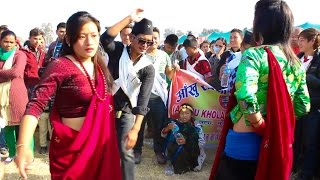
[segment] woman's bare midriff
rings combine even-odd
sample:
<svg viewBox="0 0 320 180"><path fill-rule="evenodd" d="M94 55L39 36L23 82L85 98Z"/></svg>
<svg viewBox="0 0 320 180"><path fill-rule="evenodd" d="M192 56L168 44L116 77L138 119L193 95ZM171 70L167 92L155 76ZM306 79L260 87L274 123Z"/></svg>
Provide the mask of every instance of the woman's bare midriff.
<svg viewBox="0 0 320 180"><path fill-rule="evenodd" d="M234 124L233 129L235 132L254 132L254 131L253 127L249 126L246 125L245 122L244 116L242 116L238 122Z"/></svg>
<svg viewBox="0 0 320 180"><path fill-rule="evenodd" d="M76 118L62 118L62 120L63 124L64 124L74 130L79 131L80 131L81 128L84 121L85 117L78 117Z"/></svg>

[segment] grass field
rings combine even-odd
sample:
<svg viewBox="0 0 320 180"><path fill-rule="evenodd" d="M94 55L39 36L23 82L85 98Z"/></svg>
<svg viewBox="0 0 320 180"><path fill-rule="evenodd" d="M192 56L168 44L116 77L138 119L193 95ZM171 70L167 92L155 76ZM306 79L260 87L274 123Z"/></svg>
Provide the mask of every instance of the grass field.
<svg viewBox="0 0 320 180"><path fill-rule="evenodd" d="M185 174L181 175L175 175L167 176L164 172L166 165L158 165L153 151L149 145L145 145L143 149L142 159L142 163L136 166L136 180L165 180L170 179L185 180L206 180L209 178L211 166L212 166L214 152L210 149L206 150L207 156L202 171L198 172L189 172ZM28 179L33 180L46 180L50 179L49 162L48 155L42 155L38 154L38 142L36 139L36 147L35 160L29 173ZM14 180L19 179L19 175L15 165L12 161L12 163L6 164L4 172L5 172L4 179L7 180ZM35 137L38 137L36 131Z"/></svg>

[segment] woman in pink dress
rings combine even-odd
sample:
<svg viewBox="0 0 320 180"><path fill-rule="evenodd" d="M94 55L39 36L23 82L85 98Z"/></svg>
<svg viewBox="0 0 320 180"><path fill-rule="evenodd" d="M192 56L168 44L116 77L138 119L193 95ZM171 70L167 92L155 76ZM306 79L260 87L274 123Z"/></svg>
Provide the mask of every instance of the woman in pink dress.
<svg viewBox="0 0 320 180"><path fill-rule="evenodd" d="M4 130L5 134L6 143L9 149L9 157L4 161L8 163L11 162L16 153L15 147L17 138L20 121L25 111L28 100L27 91L26 87L24 83L24 71L27 59L25 54L16 48L16 36L14 32L7 30L2 33L0 39L0 93L0 116L1 118L0 123L2 127L6 126ZM34 143L28 143L31 145Z"/></svg>

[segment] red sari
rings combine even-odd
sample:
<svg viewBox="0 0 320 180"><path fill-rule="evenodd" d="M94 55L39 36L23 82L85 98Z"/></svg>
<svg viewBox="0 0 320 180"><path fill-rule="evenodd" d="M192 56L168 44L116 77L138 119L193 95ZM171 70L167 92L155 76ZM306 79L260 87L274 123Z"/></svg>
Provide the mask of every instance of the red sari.
<svg viewBox="0 0 320 180"><path fill-rule="evenodd" d="M295 118L293 104L280 67L278 62L269 48L265 47L268 55L269 71L269 78L267 104L267 116L265 133L264 133L260 150L257 172L255 178L257 180L289 180L293 159L293 153L292 146L294 139Z"/></svg>
<svg viewBox="0 0 320 180"><path fill-rule="evenodd" d="M102 180L108 179L117 180L121 180L120 158L117 143L115 128L115 123L113 105L113 99L110 94L104 101L99 100L95 94L94 94L90 103L84 122L80 131L76 131L63 124L56 107L53 108L50 119L53 125L53 133L50 148L49 158L50 160L50 170L52 180L85 180L89 179ZM104 82L102 76L98 72L96 89L99 94L103 94L104 88Z"/></svg>

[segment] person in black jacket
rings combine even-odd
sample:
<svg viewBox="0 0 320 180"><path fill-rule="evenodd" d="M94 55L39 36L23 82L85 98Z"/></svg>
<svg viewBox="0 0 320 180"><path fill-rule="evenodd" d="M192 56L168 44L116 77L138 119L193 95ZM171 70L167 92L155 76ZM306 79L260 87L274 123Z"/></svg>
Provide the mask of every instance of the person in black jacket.
<svg viewBox="0 0 320 180"><path fill-rule="evenodd" d="M145 56L146 50L154 44L153 37L153 26L151 21L141 17L142 9L137 9L136 11L111 27L106 30L101 36L100 40L103 48L109 54L109 60L108 67L112 76L115 80L114 85L112 90L114 95L114 105L116 113L116 125L120 155L121 159L122 177L125 180L130 180L134 179L134 174L135 164L133 150L132 148L135 146L144 116L149 112L148 104L154 81L155 71L153 66ZM130 35L129 36L131 44L129 46L125 46L122 42L114 41L114 40L121 30L130 24L131 22L135 22Z"/></svg>
<svg viewBox="0 0 320 180"><path fill-rule="evenodd" d="M306 78L307 86L309 91L311 103L311 108L310 112L303 118L299 120L302 122L297 122L298 125L297 128L301 127L304 139L302 140L305 154L302 165L302 170L298 178L302 180L307 180L312 179L316 172L319 155L320 135L320 70L320 53L319 48L320 42L319 31L313 28L309 28L304 30L299 34L299 38L298 42L301 53L298 56L306 70Z"/></svg>

